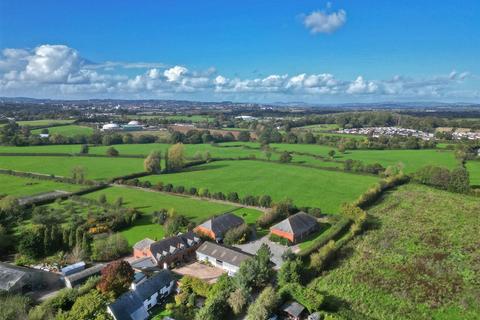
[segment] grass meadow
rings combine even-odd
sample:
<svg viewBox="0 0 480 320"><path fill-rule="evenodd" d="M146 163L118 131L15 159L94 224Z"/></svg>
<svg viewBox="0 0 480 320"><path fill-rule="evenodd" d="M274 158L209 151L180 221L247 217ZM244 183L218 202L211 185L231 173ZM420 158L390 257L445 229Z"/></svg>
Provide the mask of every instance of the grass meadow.
<svg viewBox="0 0 480 320"><path fill-rule="evenodd" d="M73 123L75 120L62 119L44 119L40 120L22 121L17 121L16 123L21 126L29 126L33 127L38 126L47 126L52 125L69 124ZM1 127L5 124L0 124Z"/></svg>
<svg viewBox="0 0 480 320"><path fill-rule="evenodd" d="M79 166L85 169L87 179L98 180L105 180L116 177L144 171L143 170L143 159L127 158L88 157L69 157L47 156L2 156L0 159L0 168L5 169L9 169L19 171L39 173L60 176L71 176L72 169Z"/></svg>
<svg viewBox="0 0 480 320"><path fill-rule="evenodd" d="M477 198L451 193L413 184L409 184L400 187L387 195L383 201L369 210L371 218L371 227L362 235L346 245L339 253L340 259L338 263L314 282L318 289L328 293L333 304L340 308L340 313L347 319L472 319L477 319L480 312L478 289L480 271L478 262L480 258L479 243L480 226L477 221L480 204Z"/></svg>
<svg viewBox="0 0 480 320"><path fill-rule="evenodd" d="M377 162L381 164L385 167L396 164L400 162L405 166L405 172L410 173L414 172L422 167L428 165L432 165L446 167L452 169L457 165L457 161L454 156L453 152L447 151L441 151L434 149L410 150L348 150L343 154L334 148L322 145L294 144L271 144L271 146L277 150L284 151L303 152L328 157L328 153L331 149L336 151L335 160L342 160L350 159L362 161L366 163L373 163Z"/></svg>
<svg viewBox="0 0 480 320"><path fill-rule="evenodd" d="M94 130L93 128L85 126L73 125L64 125L66 126L62 126L48 127L49 133L50 135L55 134L59 134L68 137L72 137L78 135L83 135L87 136L93 134ZM32 134L40 134L43 129L36 129L31 131Z"/></svg>
<svg viewBox="0 0 480 320"><path fill-rule="evenodd" d="M195 223L200 223L212 216L221 214L227 212L232 212L243 218L248 223L253 223L262 213L254 209L242 208L235 206L190 198L182 196L171 195L163 193L146 191L136 189L120 187L111 187L106 189L85 195L84 197L98 200L101 194L106 196L106 200L113 203L119 197L123 197L124 206L134 208L139 210L144 214L140 220L133 226L121 232L127 239L130 245L146 237L161 239L164 235L163 226L151 223L152 212L162 209L169 210L173 208L177 213L185 216Z"/></svg>
<svg viewBox="0 0 480 320"><path fill-rule="evenodd" d="M147 180L154 184L159 182L170 183L176 186L203 188L208 188L210 192L237 192L240 196L251 195L270 195L276 201L291 198L296 205L301 206L320 207L325 213L337 213L341 204L355 199L378 180L376 177L351 174L347 173L308 168L262 161L241 160L243 161L218 161L203 165L197 166L187 169L182 172L144 177L140 180Z"/></svg>
<svg viewBox="0 0 480 320"><path fill-rule="evenodd" d="M478 161L468 161L466 165L467 168L469 173L470 179L470 184L480 186L480 160L476 160Z"/></svg>
<svg viewBox="0 0 480 320"><path fill-rule="evenodd" d="M0 174L0 195L11 195L17 197L31 196L32 195L59 190L71 192L72 191L76 191L82 188L82 186L78 185L63 183L47 180L43 180L20 177L9 175L4 174Z"/></svg>

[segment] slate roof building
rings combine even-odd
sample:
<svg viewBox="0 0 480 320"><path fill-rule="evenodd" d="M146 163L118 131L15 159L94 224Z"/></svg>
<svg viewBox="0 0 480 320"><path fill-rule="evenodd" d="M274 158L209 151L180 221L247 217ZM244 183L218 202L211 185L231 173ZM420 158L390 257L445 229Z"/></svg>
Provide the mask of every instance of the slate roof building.
<svg viewBox="0 0 480 320"><path fill-rule="evenodd" d="M36 269L18 266L7 263L0 262L0 291L4 291L10 293L18 293L23 294L30 291L34 291L47 288L59 287L62 281L60 275L54 273Z"/></svg>
<svg viewBox="0 0 480 320"><path fill-rule="evenodd" d="M131 262L132 266L136 265L145 264L146 267L151 265L152 259L156 265L166 268L170 265L186 261L194 257L195 249L201 244L201 239L192 232L186 233L156 241L146 238L137 243L133 247L133 256L137 259ZM146 259L144 258L149 258L150 260Z"/></svg>
<svg viewBox="0 0 480 320"><path fill-rule="evenodd" d="M305 311L305 307L302 305L294 301L287 301L281 308L283 313L287 315L289 320L290 319L295 320L300 320L302 317Z"/></svg>
<svg viewBox="0 0 480 320"><path fill-rule="evenodd" d="M207 262L215 266L224 270L231 276L235 274L238 270L242 262L252 257L253 256L237 249L226 247L212 242L206 241L200 246L196 252L197 260L200 261Z"/></svg>
<svg viewBox="0 0 480 320"><path fill-rule="evenodd" d="M68 288L74 288L75 286L83 284L89 278L100 274L102 270L105 266L104 264L98 264L96 265L91 267L67 276L64 278L65 284Z"/></svg>
<svg viewBox="0 0 480 320"><path fill-rule="evenodd" d="M317 220L312 216L304 212L299 212L295 214L278 223L270 228L271 233L280 237L287 239L292 243L296 243L300 242L306 238L306 237L319 229L319 225Z"/></svg>
<svg viewBox="0 0 480 320"><path fill-rule="evenodd" d="M228 230L238 227L244 223L243 219L231 213L226 213L224 214L213 218L206 221L195 228L194 230L196 233L204 235L218 242L222 241L225 234Z"/></svg>
<svg viewBox="0 0 480 320"><path fill-rule="evenodd" d="M175 279L170 271L166 270L162 270L146 280L135 286L135 289L126 293L121 296L107 307L108 313L116 320L143 320L149 318L149 310L170 295L174 289L175 285Z"/></svg>
<svg viewBox="0 0 480 320"><path fill-rule="evenodd" d="M22 293L27 291L31 287L29 274L26 270L22 270L23 268L8 264L4 263L0 263L0 291L5 291L11 293Z"/></svg>

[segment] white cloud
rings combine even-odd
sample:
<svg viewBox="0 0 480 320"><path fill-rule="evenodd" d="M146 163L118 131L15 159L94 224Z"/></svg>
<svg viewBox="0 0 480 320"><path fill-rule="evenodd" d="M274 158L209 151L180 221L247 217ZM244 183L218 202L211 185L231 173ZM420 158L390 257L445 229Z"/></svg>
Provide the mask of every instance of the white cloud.
<svg viewBox="0 0 480 320"><path fill-rule="evenodd" d="M167 81L178 81L182 76L188 72L188 69L184 67L180 66L175 66L171 68L164 71L164 75L167 79Z"/></svg>
<svg viewBox="0 0 480 320"><path fill-rule="evenodd" d="M371 81L365 81L363 77L362 76L358 76L352 83L350 83L348 87L346 92L350 94L356 94L375 93L378 89L378 85Z"/></svg>
<svg viewBox="0 0 480 320"><path fill-rule="evenodd" d="M314 34L319 33L333 33L341 27L346 23L347 17L346 11L342 9L336 12L329 13L325 11L315 11L309 14L304 17L303 22L306 28L310 30L310 32Z"/></svg>
<svg viewBox="0 0 480 320"><path fill-rule="evenodd" d="M191 70L179 65L167 68L159 65L152 68L145 67L139 72L126 72L125 68L115 68L107 72L106 68L91 68L92 65L109 65L102 63L95 64L82 57L78 51L63 45L42 45L32 50L16 49L4 49L0 55L0 95L10 96L15 95L41 97L71 98L116 97L161 97L178 98L185 94L193 98L199 96L211 98L213 94L216 99L234 99L238 100L270 97L275 100L290 99L322 99L326 97L360 99L366 97L394 99L428 97L437 98L458 96L474 99L480 94L469 86L462 87L469 79L478 79L467 72L453 71L447 74L418 79L397 75L387 80L366 79L363 75L353 79L341 80L329 73L270 74L264 77L248 78L230 78L217 72L214 68L203 70Z"/></svg>

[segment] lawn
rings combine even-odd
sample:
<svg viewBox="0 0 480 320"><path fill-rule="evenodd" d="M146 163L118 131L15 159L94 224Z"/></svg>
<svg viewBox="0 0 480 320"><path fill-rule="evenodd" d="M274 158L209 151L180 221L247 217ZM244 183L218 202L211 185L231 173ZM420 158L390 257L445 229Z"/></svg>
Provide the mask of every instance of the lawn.
<svg viewBox="0 0 480 320"><path fill-rule="evenodd" d="M169 209L174 208L177 213L184 215L196 223L202 222L212 216L232 211L236 214L244 218L247 223L255 222L261 212L255 210L244 208L239 208L235 206L172 195L161 193L121 187L113 187L85 195L85 197L93 199L98 199L102 193L106 196L107 201L114 202L117 198L122 197L124 202L124 206L138 209L144 214L140 220L133 226L121 232L128 240L130 245L146 237L160 239L164 236L163 226L151 223L152 212L162 209Z"/></svg>
<svg viewBox="0 0 480 320"><path fill-rule="evenodd" d="M0 146L0 153L67 153L71 154L80 152L81 145L41 145L39 146Z"/></svg>
<svg viewBox="0 0 480 320"><path fill-rule="evenodd" d="M69 124L74 122L76 120L60 119L45 119L41 120L21 121L17 121L16 123L21 126L31 126L35 127L36 126L48 126L52 125Z"/></svg>
<svg viewBox="0 0 480 320"><path fill-rule="evenodd" d="M470 179L470 184L480 186L480 161L478 160L476 161L468 161L466 165L467 168L469 173Z"/></svg>
<svg viewBox="0 0 480 320"><path fill-rule="evenodd" d="M61 176L71 176L71 172L74 167L80 166L84 168L86 172L86 178L96 180L104 180L115 177L122 176L143 171L143 159L128 158L86 157L69 157L47 156L2 156L0 159L0 168L5 169L9 169L19 171L30 172Z"/></svg>
<svg viewBox="0 0 480 320"><path fill-rule="evenodd" d="M434 149L423 149L421 150L351 150L347 151L343 154L336 150L335 160L344 160L348 159L359 160L368 163L373 163L377 162L381 164L385 167L396 164L400 162L404 164L406 173L411 173L416 171L423 166L432 165L447 167L451 169L458 165L453 153L449 151L441 151ZM328 151L337 149L331 147L322 145L296 144L272 144L270 145L278 150L283 150L309 153L328 157Z"/></svg>
<svg viewBox="0 0 480 320"><path fill-rule="evenodd" d="M251 195L269 195L276 201L289 198L299 206L320 207L325 213L337 213L342 202L349 202L355 199L379 179L371 176L356 175L347 173L308 168L271 162L243 160L244 161L218 161L190 168L178 173L150 176L141 179L147 180L154 184L160 181L178 186L204 188L208 188L210 192L222 192L226 193L236 191L240 196Z"/></svg>
<svg viewBox="0 0 480 320"><path fill-rule="evenodd" d="M49 133L50 135L55 134L59 134L68 137L72 137L78 135L83 135L88 136L92 134L93 134L94 130L93 128L85 126L73 125L64 125L66 126L62 126L48 127ZM43 129L37 129L30 132L33 134L40 134Z"/></svg>
<svg viewBox="0 0 480 320"><path fill-rule="evenodd" d="M370 230L344 247L340 252L341 261L314 282L320 290L328 293L331 303L337 306L345 319L470 319L478 319L480 314L480 299L478 294L480 273L479 262L480 256L479 243L480 225L478 221L480 202L477 198L451 193L409 183L388 194L382 202L369 210L373 224Z"/></svg>
<svg viewBox="0 0 480 320"><path fill-rule="evenodd" d="M0 195L11 195L17 197L31 196L32 195L58 190L67 191L76 191L80 189L85 186L57 182L48 180L43 180L20 177L9 175L4 174L0 174Z"/></svg>

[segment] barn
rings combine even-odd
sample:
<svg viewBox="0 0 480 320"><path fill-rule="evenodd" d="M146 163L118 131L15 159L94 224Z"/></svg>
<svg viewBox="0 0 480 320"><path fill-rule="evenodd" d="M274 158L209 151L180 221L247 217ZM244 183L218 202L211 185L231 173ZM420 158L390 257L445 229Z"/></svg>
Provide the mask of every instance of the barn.
<svg viewBox="0 0 480 320"><path fill-rule="evenodd" d="M297 243L303 240L311 234L319 229L319 225L317 220L312 216L304 212L298 212L275 225L270 228L271 233L280 237L287 239L292 243Z"/></svg>

